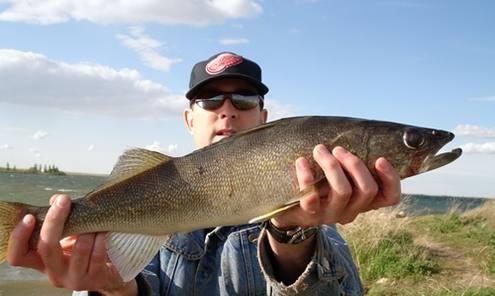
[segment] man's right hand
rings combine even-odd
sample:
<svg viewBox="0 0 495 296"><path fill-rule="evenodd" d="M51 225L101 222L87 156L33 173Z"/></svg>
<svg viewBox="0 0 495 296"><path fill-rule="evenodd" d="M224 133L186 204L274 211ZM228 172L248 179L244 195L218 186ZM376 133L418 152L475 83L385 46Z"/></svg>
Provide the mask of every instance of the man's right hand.
<svg viewBox="0 0 495 296"><path fill-rule="evenodd" d="M108 260L105 245L105 233L92 233L66 238L62 237L64 224L70 212L71 201L68 195L55 194L50 200L50 206L41 229L37 250L29 249L29 240L35 225L35 218L31 215L26 215L13 231L10 237L7 254L7 261L13 266L20 266L35 269L47 275L51 284L57 287L78 290L99 291L106 295L137 295L137 286L135 281L124 283L118 272Z"/></svg>

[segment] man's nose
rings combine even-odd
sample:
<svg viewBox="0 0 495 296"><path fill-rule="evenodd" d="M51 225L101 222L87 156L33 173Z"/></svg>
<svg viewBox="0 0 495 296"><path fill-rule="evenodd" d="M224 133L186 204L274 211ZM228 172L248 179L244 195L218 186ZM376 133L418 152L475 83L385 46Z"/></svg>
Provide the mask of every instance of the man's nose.
<svg viewBox="0 0 495 296"><path fill-rule="evenodd" d="M238 116L238 112L237 108L234 107L230 99L231 98L226 98L223 104L218 111L219 113L220 118L237 118Z"/></svg>

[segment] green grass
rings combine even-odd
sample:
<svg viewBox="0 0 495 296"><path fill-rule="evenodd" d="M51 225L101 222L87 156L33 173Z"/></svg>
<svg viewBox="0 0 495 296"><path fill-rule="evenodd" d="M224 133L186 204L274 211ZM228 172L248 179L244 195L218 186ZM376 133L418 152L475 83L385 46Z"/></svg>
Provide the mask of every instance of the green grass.
<svg viewBox="0 0 495 296"><path fill-rule="evenodd" d="M396 218L395 212L384 210L370 212L360 216L351 224L339 227L341 232L348 242L359 270L368 295L411 295L456 296L495 295L495 202L487 202L484 206L464 213L453 211L448 214L416 217Z"/></svg>
<svg viewBox="0 0 495 296"><path fill-rule="evenodd" d="M366 294L368 296L433 296L495 296L495 288L470 288L462 289L455 291L447 290L441 287L417 288L411 285L397 285L393 286L376 286L369 290Z"/></svg>
<svg viewBox="0 0 495 296"><path fill-rule="evenodd" d="M462 215L455 213L450 214L419 218L414 224L418 228L426 228L432 235L436 237L444 243L454 248L465 250L467 256L472 257L481 268L483 272L495 275L495 229L491 226L490 217L486 217L478 215Z"/></svg>
<svg viewBox="0 0 495 296"><path fill-rule="evenodd" d="M368 282L377 280L384 277L391 278L404 278L409 277L416 278L419 276L430 275L439 271L438 263L429 255L426 248L414 244L412 233L405 231L387 233L376 245L370 248L364 248L355 254L357 256L361 266L361 275L364 281Z"/></svg>
<svg viewBox="0 0 495 296"><path fill-rule="evenodd" d="M494 296L495 294L495 288L470 288L464 291L447 291L437 292L431 295L434 296Z"/></svg>

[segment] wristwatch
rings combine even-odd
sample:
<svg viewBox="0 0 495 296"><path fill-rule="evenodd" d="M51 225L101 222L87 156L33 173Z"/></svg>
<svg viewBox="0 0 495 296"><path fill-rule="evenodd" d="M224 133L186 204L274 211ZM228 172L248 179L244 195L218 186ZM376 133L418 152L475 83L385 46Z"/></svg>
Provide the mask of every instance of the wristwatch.
<svg viewBox="0 0 495 296"><path fill-rule="evenodd" d="M273 225L270 220L269 220L264 223L267 230L277 242L287 244L298 244L313 236L313 235L319 231L317 226L308 227L306 228L298 227L287 230L282 230Z"/></svg>

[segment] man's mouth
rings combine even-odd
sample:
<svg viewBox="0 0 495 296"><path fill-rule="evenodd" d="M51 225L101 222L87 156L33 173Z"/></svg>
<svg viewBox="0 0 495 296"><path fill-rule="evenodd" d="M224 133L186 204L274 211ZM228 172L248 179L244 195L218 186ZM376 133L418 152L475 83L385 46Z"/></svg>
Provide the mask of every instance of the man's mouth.
<svg viewBox="0 0 495 296"><path fill-rule="evenodd" d="M233 129L221 129L216 132L216 136L228 137L234 135L237 131Z"/></svg>

